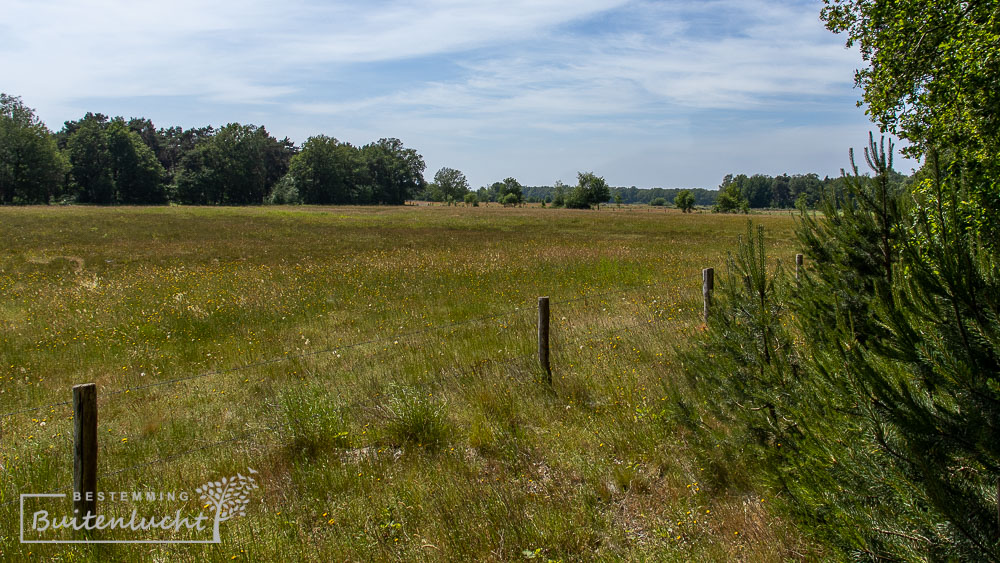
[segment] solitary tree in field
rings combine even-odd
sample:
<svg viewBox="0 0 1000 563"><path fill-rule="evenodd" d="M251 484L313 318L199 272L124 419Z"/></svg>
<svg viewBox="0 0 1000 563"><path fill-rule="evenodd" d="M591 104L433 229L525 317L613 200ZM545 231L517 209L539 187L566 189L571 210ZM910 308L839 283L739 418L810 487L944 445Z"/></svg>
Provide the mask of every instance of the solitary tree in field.
<svg viewBox="0 0 1000 563"><path fill-rule="evenodd" d="M597 176L591 172L580 172L578 175L578 184L570 193L566 199L566 207L586 209L596 205L599 209L600 204L608 201L611 197L610 189L603 177Z"/></svg>
<svg viewBox="0 0 1000 563"><path fill-rule="evenodd" d="M514 177L508 177L505 180L494 185L498 190L498 201L506 205L515 205L520 204L523 200L523 190L521 185Z"/></svg>
<svg viewBox="0 0 1000 563"><path fill-rule="evenodd" d="M695 201L694 195L692 194L690 190L681 190L674 199L674 205L683 212L687 213L692 211L694 207Z"/></svg>

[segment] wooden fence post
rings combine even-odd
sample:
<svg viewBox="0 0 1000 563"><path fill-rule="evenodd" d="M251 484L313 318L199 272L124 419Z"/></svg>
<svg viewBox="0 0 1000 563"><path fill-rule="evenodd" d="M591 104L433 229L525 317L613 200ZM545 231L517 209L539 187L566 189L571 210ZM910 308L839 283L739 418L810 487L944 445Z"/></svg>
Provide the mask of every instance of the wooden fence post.
<svg viewBox="0 0 1000 563"><path fill-rule="evenodd" d="M97 473L97 398L96 385L92 383L73 386L72 400L74 412L74 511L78 518L84 518L89 512L96 515Z"/></svg>
<svg viewBox="0 0 1000 563"><path fill-rule="evenodd" d="M800 271L802 267L803 263L803 254L796 254L795 259L795 277L798 281L800 277Z"/></svg>
<svg viewBox="0 0 1000 563"><path fill-rule="evenodd" d="M714 289L714 268L705 268L703 271L703 296L704 304L703 317L706 324L708 323L710 309L711 305L712 293Z"/></svg>
<svg viewBox="0 0 1000 563"><path fill-rule="evenodd" d="M547 383L551 385L552 381L552 376L549 358L549 297L538 297L538 360L541 367L545 373Z"/></svg>
<svg viewBox="0 0 1000 563"><path fill-rule="evenodd" d="M701 294L705 301L705 310L702 314L702 316L705 320L705 324L708 324L708 312L712 307L712 292L715 288L715 268L706 268L701 271Z"/></svg>

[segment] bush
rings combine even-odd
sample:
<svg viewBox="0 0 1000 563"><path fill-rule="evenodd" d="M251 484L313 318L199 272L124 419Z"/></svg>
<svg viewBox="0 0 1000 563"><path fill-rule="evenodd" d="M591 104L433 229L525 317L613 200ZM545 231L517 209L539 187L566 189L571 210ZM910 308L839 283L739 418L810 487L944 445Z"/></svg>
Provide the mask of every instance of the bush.
<svg viewBox="0 0 1000 563"><path fill-rule="evenodd" d="M747 465L774 469L775 457L792 447L798 435L794 417L794 403L800 395L797 360L789 352L791 338L785 327L789 316L784 304L787 289L780 263L769 271L763 227L755 227L748 221L747 233L739 238L735 255L728 256L724 273L720 278L706 332L699 348L686 354L685 362L694 387L714 418L726 423L729 443Z"/></svg>
<svg viewBox="0 0 1000 563"><path fill-rule="evenodd" d="M286 174L276 185L268 198L267 203L274 205L296 205L302 203L300 195L294 180L290 175Z"/></svg>
<svg viewBox="0 0 1000 563"><path fill-rule="evenodd" d="M665 198L661 197L657 197L650 201L650 205L653 206L666 206L667 202Z"/></svg>

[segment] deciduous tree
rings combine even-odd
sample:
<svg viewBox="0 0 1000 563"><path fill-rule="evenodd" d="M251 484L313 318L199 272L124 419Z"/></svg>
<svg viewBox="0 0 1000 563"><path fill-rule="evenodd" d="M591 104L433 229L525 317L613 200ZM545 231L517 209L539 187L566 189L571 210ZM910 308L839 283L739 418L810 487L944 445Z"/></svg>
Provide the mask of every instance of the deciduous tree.
<svg viewBox="0 0 1000 563"><path fill-rule="evenodd" d="M693 210L695 203L694 195L688 190L681 190L674 199L674 205L683 212L687 213Z"/></svg>
<svg viewBox="0 0 1000 563"><path fill-rule="evenodd" d="M56 148L56 144L50 132L29 107L25 106L20 98L0 93L0 204L15 203L47 203L58 193L63 182L66 165Z"/></svg>
<svg viewBox="0 0 1000 563"><path fill-rule="evenodd" d="M469 191L469 185L465 175L460 171L452 168L444 167L436 171L433 183L427 188L432 201L446 201L449 197L455 201L461 201Z"/></svg>

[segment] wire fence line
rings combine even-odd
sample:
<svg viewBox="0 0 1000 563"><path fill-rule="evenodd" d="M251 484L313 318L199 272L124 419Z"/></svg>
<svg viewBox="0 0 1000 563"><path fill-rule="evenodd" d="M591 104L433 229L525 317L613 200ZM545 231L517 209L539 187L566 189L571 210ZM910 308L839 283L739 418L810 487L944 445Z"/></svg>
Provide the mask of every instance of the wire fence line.
<svg viewBox="0 0 1000 563"><path fill-rule="evenodd" d="M97 474L99 479L104 479L140 469L163 464L198 452L231 446L258 436L268 431L281 435L290 428L281 422L277 422L264 427L251 430L221 440L215 441L179 452L114 470ZM469 365L464 370L453 370L450 375L433 379L433 383L442 384L465 376L467 370L483 365L507 365L518 362L525 362L532 359L531 355L484 359ZM345 408L349 409L369 407L374 408L369 405L375 398L354 400L348 403L338 405L338 408ZM268 403L269 411L274 414L276 418L280 418L279 404ZM48 494L59 494L73 489L73 484L49 492ZM18 499L0 503L0 506L7 506L17 503ZM19 497L19 492L14 494Z"/></svg>
<svg viewBox="0 0 1000 563"><path fill-rule="evenodd" d="M124 388L102 393L101 398L115 396L153 388L172 385L184 382L253 369L287 361L328 354L392 340L405 339L427 333L484 321L509 317L529 309L532 304L525 304L514 308L450 323L430 326L422 329L389 335L358 342L307 352L292 354L286 353L280 356L227 368L207 371L202 373L178 377L142 385ZM554 305L566 304L595 299L653 287L652 284L642 284L621 289L550 302ZM0 419L38 411L71 405L73 401L62 401L54 403L18 409L0 414Z"/></svg>
<svg viewBox="0 0 1000 563"><path fill-rule="evenodd" d="M453 365L449 368L442 368L443 375L430 378L426 383L440 386L469 377L487 366L501 366L519 363L531 364L536 359L534 353L497 358L493 357L484 358L461 366ZM139 468L159 464L200 451L241 441L253 434L260 434L260 429L174 454L99 475L102 479ZM498 319L511 316L526 309L514 309L507 314L484 316L412 332L407 334L418 334L422 332L466 324L487 319ZM340 408L352 409L359 408L378 408L369 404L385 395L376 395L375 397L360 399L336 405ZM334 349L341 350L387 340L395 337L386 337L352 344ZM595 298L624 293L628 290L623 290L564 301L559 303L577 302L590 298ZM276 360L260 362L227 370L220 370L212 373L225 373L276 362ZM277 420L282 415L277 411L281 404L265 402ZM288 427L279 424L265 428L275 432ZM579 337L569 339L565 342L574 344L589 339ZM133 446L145 440L136 443L137 436L129 436L129 445ZM174 379L174 382L205 376L205 373L198 376ZM72 489L72 485L52 492L57 493ZM112 445L118 447L117 442L102 445L102 450ZM319 354L326 351L315 351L305 355ZM166 382L141 387L154 387ZM116 395L126 391L121 391L109 395ZM68 435L66 439L72 441ZM8 502L0 505L12 504Z"/></svg>
<svg viewBox="0 0 1000 563"><path fill-rule="evenodd" d="M283 356L226 369L207 372L110 392L104 396L111 397L134 391L174 384L185 381L240 371L294 359L341 351L396 339L401 339L439 330L490 320L499 320L531 309L527 306L521 306L505 311L421 329L334 347L292 355L287 353ZM266 431L279 432L289 428L278 421L273 425L250 431L172 454L112 471L99 474L99 478L108 478L139 469L159 465L197 452L230 446L261 434ZM529 361L535 358L533 354L500 358L488 358L463 366L452 366L448 373L431 379L430 383L440 385L456 379L462 379L477 371L478 366L487 364L500 365ZM560 305L605 298L651 287L651 285L639 285L618 290L580 296L555 302ZM371 398L356 400L337 407L350 409L371 406L367 404L383 395L377 395ZM8 413L1 416L10 416L18 413L71 404L72 400ZM269 404L269 411L275 414L275 418L280 420L279 403ZM58 493L71 490L73 486L67 486L53 492ZM580 341L580 337L566 340L571 343ZM14 504L15 500L3 503L4 506ZM636 327L647 323L634 323Z"/></svg>
<svg viewBox="0 0 1000 563"><path fill-rule="evenodd" d="M264 428L249 431L238 435L173 454L104 473L98 474L98 479L105 479L146 467L150 467L178 459L194 453L240 442L259 435L269 430L274 431L278 430L280 426L269 426ZM51 491L46 494L58 494L72 490L74 486L70 485ZM18 498L0 504L0 506L9 506L18 502L20 495L15 493Z"/></svg>
<svg viewBox="0 0 1000 563"><path fill-rule="evenodd" d="M252 369L282 362L331 353L365 346L385 341L403 339L426 333L462 325L510 316L521 311L521 307L509 310L442 325L436 325L418 330L390 335L353 343L306 352L291 354L287 352L281 356L227 368L209 371L197 374L178 377L152 383L120 389L102 393L102 397L111 397L119 395L152 388L172 385L183 382ZM12 416L60 406L70 405L73 401L64 401L45 405L41 405L0 414L0 418L6 418Z"/></svg>

